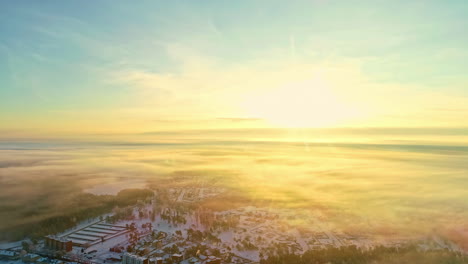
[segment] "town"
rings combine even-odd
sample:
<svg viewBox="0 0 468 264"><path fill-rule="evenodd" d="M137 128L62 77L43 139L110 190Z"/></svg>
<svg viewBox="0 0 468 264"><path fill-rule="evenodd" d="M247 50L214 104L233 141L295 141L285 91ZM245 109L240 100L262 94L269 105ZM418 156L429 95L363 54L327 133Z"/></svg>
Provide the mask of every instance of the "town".
<svg viewBox="0 0 468 264"><path fill-rule="evenodd" d="M49 235L40 240L27 240L5 246L0 252L0 261L13 264L26 263L46 264L77 263L101 264L105 263L140 264L172 264L177 263L186 264L257 263L268 256L280 252L303 253L309 250L350 246L366 249L380 245L397 247L409 242L408 238L396 238L384 241L378 241L370 234L352 234L329 229L319 216L309 211L283 208L265 208L250 206L216 212L198 205L198 202L208 197L215 197L225 190L218 188L171 188L166 191L156 190L154 196L126 209L116 209L111 213L81 223L72 229L62 233ZM435 238L419 242L418 246L452 250L460 250L452 243ZM306 222L299 226L293 222L298 219L302 219Z"/></svg>

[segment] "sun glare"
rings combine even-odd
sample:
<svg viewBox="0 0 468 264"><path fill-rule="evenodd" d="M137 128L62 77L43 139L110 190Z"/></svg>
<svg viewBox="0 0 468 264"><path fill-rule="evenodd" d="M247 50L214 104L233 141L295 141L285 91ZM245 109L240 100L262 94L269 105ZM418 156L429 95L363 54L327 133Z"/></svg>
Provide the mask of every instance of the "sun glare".
<svg viewBox="0 0 468 264"><path fill-rule="evenodd" d="M342 125L356 115L356 109L349 106L349 104L334 94L327 82L319 79L312 79L310 80L290 83L281 87L268 91L264 91L253 96L245 102L245 107L249 115L258 117L264 119L272 125L282 127L321 127L338 126Z"/></svg>

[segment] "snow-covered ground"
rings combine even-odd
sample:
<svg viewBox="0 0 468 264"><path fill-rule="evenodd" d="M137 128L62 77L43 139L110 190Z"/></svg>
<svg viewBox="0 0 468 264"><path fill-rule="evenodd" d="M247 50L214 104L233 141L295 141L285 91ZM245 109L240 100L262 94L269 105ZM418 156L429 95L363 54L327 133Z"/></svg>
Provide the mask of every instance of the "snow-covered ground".
<svg viewBox="0 0 468 264"><path fill-rule="evenodd" d="M21 245L22 241L16 241L14 242L6 242L0 243L0 249L9 249L14 248L21 247Z"/></svg>
<svg viewBox="0 0 468 264"><path fill-rule="evenodd" d="M323 222L318 214L307 210L291 209L259 208L251 206L218 212L214 212L193 206L193 202L203 198L219 194L222 190L214 188L181 188L169 190L169 196L170 202L163 206L156 205L155 201L134 207L132 216L127 220L118 221L115 225L122 226L133 226L137 229L133 231L120 228L114 228L117 232L115 237L105 239L94 244L87 248L75 247L70 254L81 259L88 259L98 263L108 263L117 262L123 253L111 252L110 248L117 248L125 252L129 246L133 246L130 240L133 235L138 236L138 242L134 248L150 257L171 257L166 251L176 245L181 253L193 247L207 248L206 255L218 251L224 256L238 257L238 260L246 263L259 261L261 257L272 253L279 247L295 253L302 253L310 249L332 246L337 247L351 245L367 248L380 244L389 246L403 244L405 239L397 238L390 240L381 241L369 235L350 235L335 229ZM105 219L107 215L81 222L75 227L58 236L66 236L83 229L87 228L92 232L91 224L99 227L100 219ZM16 242L0 244L0 248L21 247L21 241ZM189 237L190 232L204 232L202 241ZM433 244L442 248L447 247L446 243L438 238ZM77 237L91 235L93 233L79 232ZM160 232L165 235L161 238L156 236ZM151 223L152 229L146 224ZM13 261L8 263L19 264ZM192 204L184 208L184 205Z"/></svg>

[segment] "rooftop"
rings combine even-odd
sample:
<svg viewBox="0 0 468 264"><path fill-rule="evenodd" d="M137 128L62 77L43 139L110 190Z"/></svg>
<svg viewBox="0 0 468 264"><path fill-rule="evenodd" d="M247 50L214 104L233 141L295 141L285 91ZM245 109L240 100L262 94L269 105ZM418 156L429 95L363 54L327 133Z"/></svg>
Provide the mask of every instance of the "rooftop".
<svg viewBox="0 0 468 264"><path fill-rule="evenodd" d="M0 255L5 256L15 256L16 254L16 252L8 250L0 250Z"/></svg>

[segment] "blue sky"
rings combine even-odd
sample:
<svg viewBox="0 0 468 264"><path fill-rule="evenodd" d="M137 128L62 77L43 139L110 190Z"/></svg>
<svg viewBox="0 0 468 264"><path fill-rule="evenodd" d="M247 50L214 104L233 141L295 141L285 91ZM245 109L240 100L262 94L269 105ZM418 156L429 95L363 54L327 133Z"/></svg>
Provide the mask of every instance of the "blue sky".
<svg viewBox="0 0 468 264"><path fill-rule="evenodd" d="M281 127L285 123L270 117L277 114L271 107L278 98L268 98L269 94L280 95L293 108L302 93L316 98L333 91L333 97L323 97L334 105L365 106L352 116L332 115L330 119L340 120L332 123L297 118L300 125L309 126L333 125L404 126L411 124L423 125L434 119L436 125L457 126L462 120L461 116L447 122L443 118L448 114L434 109L443 109L468 114L468 108L464 108L468 94L468 34L463 34L468 25L466 1L316 1L142 1L138 3L123 1L9 1L1 4L0 17L0 129L32 129L56 130L64 124L73 129L84 126L98 129L104 118L114 130L119 130L128 119L141 121L132 125L144 130L153 128L142 124L151 119L176 119L193 120L215 118L220 116L261 118ZM324 87L310 92L307 85L317 86L317 80L289 88L293 96L289 97L275 90L317 75L315 71L326 72ZM283 119L299 116L298 112L317 112L323 109L303 107L285 115ZM403 98L400 109L384 105L386 96L393 96L392 100ZM324 112L349 112L340 107L332 107ZM394 115L407 117L376 122ZM434 116L422 122L416 116ZM67 125L70 120L78 120L77 125ZM272 102L263 105L264 97ZM363 95L351 99L354 93ZM342 83L333 83L340 78Z"/></svg>

